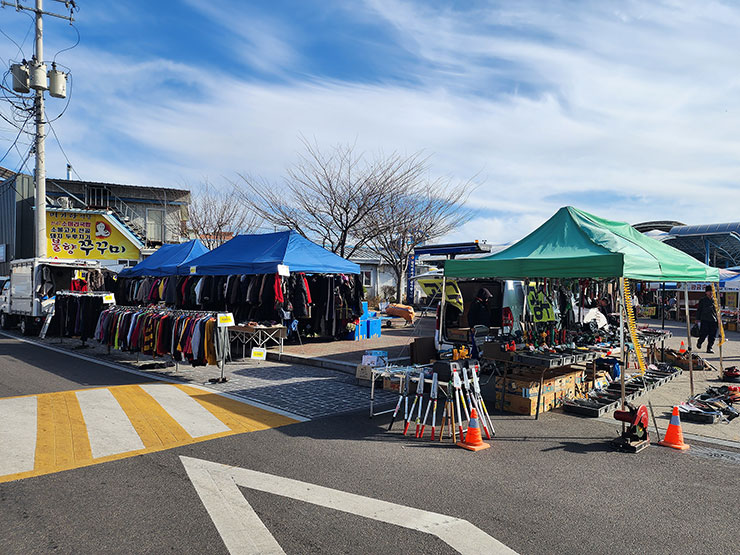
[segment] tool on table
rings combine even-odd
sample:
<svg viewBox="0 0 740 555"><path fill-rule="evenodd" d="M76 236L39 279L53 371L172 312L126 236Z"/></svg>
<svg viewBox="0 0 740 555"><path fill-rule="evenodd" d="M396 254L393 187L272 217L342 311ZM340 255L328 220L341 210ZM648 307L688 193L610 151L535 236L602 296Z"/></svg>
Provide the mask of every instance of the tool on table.
<svg viewBox="0 0 740 555"><path fill-rule="evenodd" d="M468 368L464 365L462 369L464 389L471 409L471 413L474 407L478 415L480 415L482 411L477 398L474 394L469 376L468 375ZM489 424L485 419L481 419L481 424L488 439L492 438L488 428ZM471 369L471 371L475 371Z"/></svg>
<svg viewBox="0 0 740 555"><path fill-rule="evenodd" d="M421 404L419 405L419 416L416 421L417 425L417 433L420 419L421 406L423 393L424 383L424 375L421 371L418 382L416 394L410 410L407 419L405 423L403 435L406 435L417 403Z"/></svg>
<svg viewBox="0 0 740 555"><path fill-rule="evenodd" d="M620 450L633 453L637 453L647 447L650 444L648 431L649 419L647 407L643 404L636 408L632 403L627 403L625 407L629 410L616 410L614 414L615 419L628 425L619 438L613 440L613 444Z"/></svg>
<svg viewBox="0 0 740 555"><path fill-rule="evenodd" d="M408 402L407 401L409 389L409 385L408 374L406 374L401 378L404 384L400 387L401 391L399 395L399 398L388 427L388 431L390 431L393 425L402 403L403 402L405 403L404 416L405 421L407 417Z"/></svg>
<svg viewBox="0 0 740 555"><path fill-rule="evenodd" d="M445 425L447 425L449 432L449 437L456 441L453 400L450 394L453 390L453 385L452 381L449 381L447 391L444 408L442 416L442 423L439 436L440 443L443 439Z"/></svg>
<svg viewBox="0 0 740 555"><path fill-rule="evenodd" d="M461 382L458 370L458 366L455 364L452 368L452 372L454 391L454 401L457 414L459 432L461 437L463 436L462 419L460 405L462 404L465 410L466 420L469 420L469 416L461 389Z"/></svg>
<svg viewBox="0 0 740 555"><path fill-rule="evenodd" d="M424 431L432 403L434 406L432 413L432 432L431 439L434 440L435 432L435 420L437 405L438 374L434 373L432 377L432 382L430 396L425 413L424 418L420 432L417 430L417 437L423 437Z"/></svg>
<svg viewBox="0 0 740 555"><path fill-rule="evenodd" d="M495 432L490 415L485 404L481 391L480 382L478 374L479 366L476 361L471 367L472 380L474 393L482 410L482 414L484 421L487 421L490 428L491 435L495 436Z"/></svg>

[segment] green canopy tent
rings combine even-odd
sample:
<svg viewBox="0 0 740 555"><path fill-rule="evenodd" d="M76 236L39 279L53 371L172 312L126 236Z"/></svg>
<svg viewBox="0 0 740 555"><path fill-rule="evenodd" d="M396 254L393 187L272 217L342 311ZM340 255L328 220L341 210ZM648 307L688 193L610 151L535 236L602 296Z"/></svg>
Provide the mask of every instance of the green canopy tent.
<svg viewBox="0 0 740 555"><path fill-rule="evenodd" d="M569 206L562 208L546 222L520 241L500 252L476 259L452 260L445 262L444 277L557 278L623 278L647 281L692 282L719 282L719 270L705 265L687 254L639 232L627 223L608 220Z"/></svg>
<svg viewBox="0 0 740 555"><path fill-rule="evenodd" d="M719 270L705 265L687 254L639 232L627 223L604 219L567 205L562 208L542 225L527 236L508 248L492 255L474 259L445 261L444 278L506 278L510 279L541 278L614 278L664 282L719 282ZM693 389L692 357L690 353L689 362L692 395ZM689 354L691 349L687 305L686 311ZM622 407L625 402L624 375L622 371ZM620 307L625 303L620 286ZM623 354L624 338L622 334L621 345ZM620 320L623 312L620 308Z"/></svg>

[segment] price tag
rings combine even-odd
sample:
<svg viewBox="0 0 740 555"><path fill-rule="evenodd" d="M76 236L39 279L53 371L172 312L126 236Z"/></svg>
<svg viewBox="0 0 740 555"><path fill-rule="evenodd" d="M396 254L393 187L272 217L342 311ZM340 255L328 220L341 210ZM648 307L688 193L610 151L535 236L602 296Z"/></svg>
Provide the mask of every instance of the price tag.
<svg viewBox="0 0 740 555"><path fill-rule="evenodd" d="M253 347L251 353L251 359L260 360L266 360L266 357L267 351L265 348L261 348Z"/></svg>
<svg viewBox="0 0 740 555"><path fill-rule="evenodd" d="M222 313L218 314L218 327L225 327L234 325L234 321L233 314L229 312L230 313Z"/></svg>
<svg viewBox="0 0 740 555"><path fill-rule="evenodd" d="M278 275L286 277L289 277L290 273L289 270L289 266L280 264L278 264L277 267L277 271Z"/></svg>
<svg viewBox="0 0 740 555"><path fill-rule="evenodd" d="M110 293L103 296L103 303L106 304L115 304L115 297L113 293Z"/></svg>
<svg viewBox="0 0 740 555"><path fill-rule="evenodd" d="M197 266L191 266L190 269L190 274L195 274L196 272Z"/></svg>

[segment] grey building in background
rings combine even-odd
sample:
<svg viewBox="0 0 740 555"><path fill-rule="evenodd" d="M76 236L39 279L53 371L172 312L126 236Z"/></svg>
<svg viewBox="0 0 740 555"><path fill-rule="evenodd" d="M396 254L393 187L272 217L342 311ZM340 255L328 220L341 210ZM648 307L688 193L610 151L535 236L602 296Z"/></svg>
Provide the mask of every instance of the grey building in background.
<svg viewBox="0 0 740 555"><path fill-rule="evenodd" d="M33 257L34 253L34 188L32 176L17 174L0 167L0 276L9 275L9 260Z"/></svg>

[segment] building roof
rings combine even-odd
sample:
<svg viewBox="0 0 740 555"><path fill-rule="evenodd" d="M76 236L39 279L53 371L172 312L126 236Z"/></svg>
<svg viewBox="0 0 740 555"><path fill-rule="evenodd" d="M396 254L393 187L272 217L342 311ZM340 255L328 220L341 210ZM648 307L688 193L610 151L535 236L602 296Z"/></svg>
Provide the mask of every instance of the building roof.
<svg viewBox="0 0 740 555"><path fill-rule="evenodd" d="M152 189L175 192L185 194L190 194L191 191L187 189L180 189L156 186L148 186L131 184L113 183L94 181L71 180L47 177L47 181L50 181L64 185L65 184L75 184L83 186L117 187L129 187L137 189Z"/></svg>

